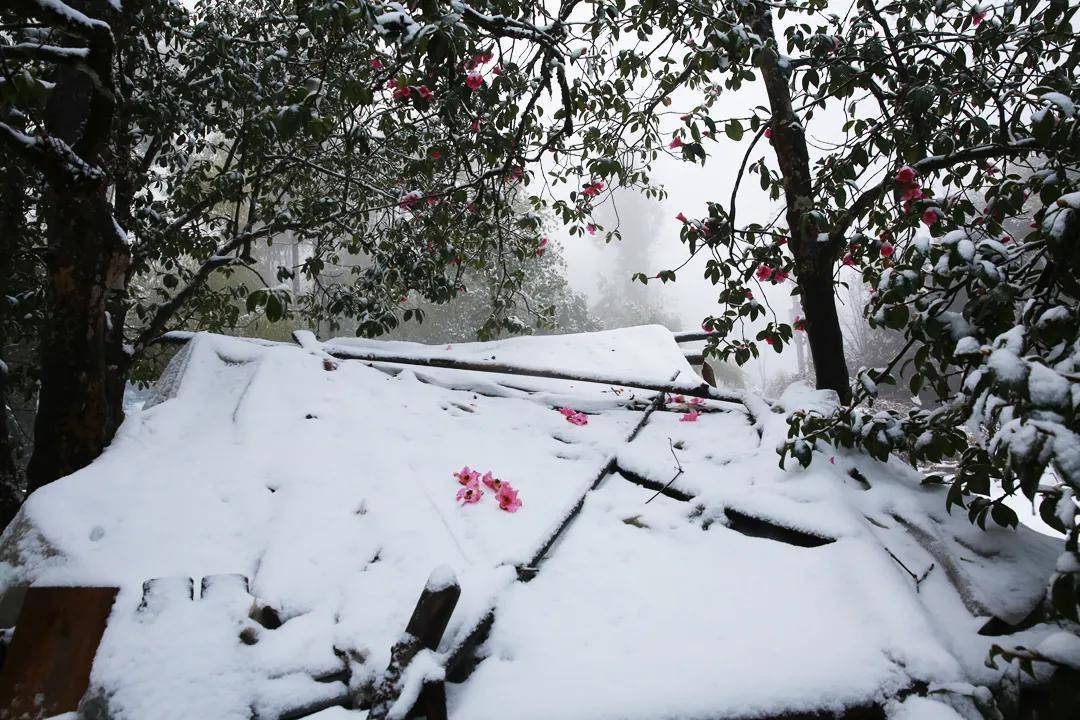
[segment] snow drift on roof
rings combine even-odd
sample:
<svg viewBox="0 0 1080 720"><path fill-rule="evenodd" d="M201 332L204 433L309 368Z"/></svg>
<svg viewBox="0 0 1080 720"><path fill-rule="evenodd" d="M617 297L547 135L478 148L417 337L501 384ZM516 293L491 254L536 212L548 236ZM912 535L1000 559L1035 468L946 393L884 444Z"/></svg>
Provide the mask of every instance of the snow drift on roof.
<svg viewBox="0 0 1080 720"><path fill-rule="evenodd" d="M343 696L345 668L353 691L381 673L425 583L456 576L463 591L434 663L463 655L462 642L488 615L495 617L474 674L448 690L452 718L507 717L507 697L514 696L514 718L748 717L877 705L914 682L985 681L982 661L991 640L975 634L989 616L1018 621L1038 602L1031 591L1052 567L1057 545L1026 530L981 532L945 514L942 491L921 487L912 471L855 457L818 460L808 471L781 471L773 448L787 430L781 414L741 412L728 403L671 398L652 413L656 393L589 383L352 361L327 364L320 348L263 345L200 333L179 354L146 408L128 417L110 448L94 464L35 493L2 539L0 577L4 586L20 582L114 584L122 588L93 670L93 682L117 719L278 717L289 708ZM430 347L406 343L352 342L351 347L401 356L450 356L574 372L601 371L663 383L674 375L698 383L667 330L647 326L606 333ZM466 465L514 484L524 505L515 514L501 511L490 488L477 504L458 505L456 472ZM186 598L186 580L159 582L141 610L145 580L193 577L196 600ZM561 408L585 412L586 424L569 423ZM538 558L584 497L582 511ZM282 624L254 621L267 606Z"/></svg>

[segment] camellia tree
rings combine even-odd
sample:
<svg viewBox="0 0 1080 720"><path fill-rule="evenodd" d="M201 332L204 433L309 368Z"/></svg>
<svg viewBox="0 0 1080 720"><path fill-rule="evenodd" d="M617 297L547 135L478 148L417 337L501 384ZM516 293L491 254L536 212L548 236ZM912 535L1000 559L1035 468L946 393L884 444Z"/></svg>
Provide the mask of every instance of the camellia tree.
<svg viewBox="0 0 1080 720"><path fill-rule="evenodd" d="M1080 134L1074 98L1080 96L1075 6L1062 0L965 5L917 0L861 0L843 17L828 15L822 0L769 3L749 1L734 3L605 3L592 19L594 41L579 72L592 91L575 111L589 121L575 149L585 162L566 162L555 178L593 180L555 208L582 233L590 229L597 183L648 185L647 166L665 151L703 164L729 141L744 144L736 180L701 218L677 217L691 257L706 255L705 277L719 287L720 310L704 320L712 353L744 364L767 346L780 353L797 330L768 310L761 286L790 287L800 297L818 388L835 391L840 407L831 415L795 414L780 459L808 465L818 448L857 447L884 461L895 452L919 466L955 458L958 472L949 481L948 505L966 507L973 522L1014 526L1018 519L1004 500L1018 493L1038 504L1047 523L1065 534L1064 551L1049 585L1050 611L1077 621L1080 608L1080 561L1076 498L1080 490L1080 285L1080 194ZM845 278L859 277L871 290L867 322L905 335L903 345L884 367L864 370L850 383L835 293L843 268ZM870 407L879 384L892 382L901 369L912 391L932 401L903 414ZM747 181L755 174L762 190L784 205L772 221L739 212ZM759 83L767 102L733 118L726 94ZM638 279L675 281L677 268Z"/></svg>
<svg viewBox="0 0 1080 720"><path fill-rule="evenodd" d="M762 341L780 352L794 328L770 315L754 292L755 284L793 284L802 302L819 388L835 390L843 405L834 415L796 414L780 457L808 465L816 448L858 447L883 460L895 451L917 465L958 458L947 504L966 507L973 522L1016 526L1017 517L1004 501L1017 492L1039 504L1044 520L1066 535L1064 552L1048 587L1054 612L1078 620L1080 581L1076 495L1080 492L1080 287L1076 280L1080 267L1080 132L1074 98L1080 96L1075 7L1058 0L964 7L933 2L864 0L843 18L818 16L823 2L743 3L729 7L682 5L680 64L669 52L668 88L705 89L667 145L688 160L707 160L706 142L722 133L735 142L751 137L730 198L712 203L705 219L682 218L681 237L692 253L711 253L705 275L720 288L721 312L705 320L714 353L744 362L757 354ZM904 333L906 343L885 367L862 371L850 389L834 297L839 271L847 265L872 289L866 316L871 325ZM939 401L904 414L869 407L879 384L891 382L904 363L911 393L930 392ZM786 208L774 223L737 221L741 185L751 173ZM722 92L761 79L769 103L743 118L720 117ZM820 150L811 151L808 135L815 122L821 129ZM797 15L778 38L772 19ZM755 146L767 142L772 150L752 161ZM747 330L760 317L767 321L760 330Z"/></svg>
<svg viewBox="0 0 1080 720"><path fill-rule="evenodd" d="M167 0L144 2L17 0L0 8L0 143L4 148L4 205L18 222L42 223L46 234L18 233L16 253L37 259L39 270L22 276L19 298L42 298L33 308L39 359L32 370L39 387L34 452L27 471L30 491L89 463L99 454L120 422L123 387L158 337L174 327L230 328L251 311L275 320L289 315L317 324L348 316L361 334L375 335L421 314L399 301L405 295L443 303L459 293L461 274L533 259L542 240L538 215L515 204L529 163L555 148L573 130L570 113L539 112L540 96L551 95L556 108L570 98L561 19L527 3L504 3L483 13L462 5L427 4L411 12L394 3L234 0L196 3L192 8ZM286 236L310 249L298 264L281 264L269 278L257 270L257 248ZM519 269L506 273L498 291L512 296L525 276ZM297 297L289 291L297 274L314 290ZM230 282L207 282L217 274L231 277Z"/></svg>

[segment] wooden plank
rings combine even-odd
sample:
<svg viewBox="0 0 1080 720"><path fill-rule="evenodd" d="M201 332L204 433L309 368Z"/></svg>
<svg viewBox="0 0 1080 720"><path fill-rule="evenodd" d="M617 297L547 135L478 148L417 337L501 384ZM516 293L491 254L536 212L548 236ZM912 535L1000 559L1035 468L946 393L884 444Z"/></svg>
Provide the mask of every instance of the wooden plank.
<svg viewBox="0 0 1080 720"><path fill-rule="evenodd" d="M118 590L110 587L30 587L27 592L0 679L0 720L37 720L76 710L88 687L91 667Z"/></svg>
<svg viewBox="0 0 1080 720"><path fill-rule="evenodd" d="M436 650L460 596L460 588L450 569L443 567L433 571L416 605L402 637L392 648L390 665L373 690L370 703L369 720L384 720L401 692L403 677L406 669L422 649ZM438 689L429 689L423 695L425 712L432 718L445 717L445 693L439 694Z"/></svg>

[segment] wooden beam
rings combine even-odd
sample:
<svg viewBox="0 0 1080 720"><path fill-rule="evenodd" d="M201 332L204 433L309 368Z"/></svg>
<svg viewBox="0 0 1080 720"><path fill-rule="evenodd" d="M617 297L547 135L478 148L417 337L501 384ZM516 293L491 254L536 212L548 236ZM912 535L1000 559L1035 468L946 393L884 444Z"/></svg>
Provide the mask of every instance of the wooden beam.
<svg viewBox="0 0 1080 720"><path fill-rule="evenodd" d="M423 649L432 650L437 648L460 596L460 588L451 570L447 567L441 567L432 572L407 625L405 632L392 649L390 663L382 678L373 689L370 703L369 720L384 720L401 693L403 676L408 666ZM437 717L440 710L445 717L445 693L440 694L437 688L428 689L425 683L426 696L422 693L429 717ZM437 707L441 696L443 707Z"/></svg>
<svg viewBox="0 0 1080 720"><path fill-rule="evenodd" d="M75 711L88 688L91 667L118 590L112 587L30 587L27 592L0 678L0 720L37 720Z"/></svg>
<svg viewBox="0 0 1080 720"><path fill-rule="evenodd" d="M684 395L734 403L745 406L743 393L722 391L712 387L705 382L655 382L645 379L638 379L599 373L572 373L540 368L533 368L481 360L471 361L440 357L426 357L356 350L340 345L325 344L324 348L334 358L346 360L359 360L371 363L386 363L540 378L597 384Z"/></svg>

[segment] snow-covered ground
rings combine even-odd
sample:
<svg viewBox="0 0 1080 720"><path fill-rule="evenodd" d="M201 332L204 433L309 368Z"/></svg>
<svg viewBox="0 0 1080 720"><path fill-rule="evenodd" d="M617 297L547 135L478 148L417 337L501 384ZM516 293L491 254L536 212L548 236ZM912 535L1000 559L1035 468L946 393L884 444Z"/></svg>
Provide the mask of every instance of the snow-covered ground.
<svg viewBox="0 0 1080 720"><path fill-rule="evenodd" d="M200 334L180 354L145 407L129 416L109 450L90 467L34 493L2 540L0 583L109 584L122 588L93 669L92 684L118 719L275 717L290 708L343 694L346 684L332 677L347 662L353 689L383 671L429 574L444 564L455 573L463 593L435 660L447 658L487 613L495 618L474 674L447 687L452 718L739 718L886 704L896 718L949 717L950 707L930 700L887 704L920 681L961 690L994 680L983 662L993 638L976 634L990 616L1017 623L1033 608L1059 551L1058 542L1029 531L977 530L961 514L946 516L942 489L922 487L911 469L842 455L819 459L807 470L778 469L775 447L787 431L783 416L751 401L752 414L736 404L669 397L628 443L656 393L589 383L346 360L329 364L321 347L269 346ZM666 329L653 326L600 333L445 346L339 341L324 346L429 358L442 357L644 379L642 384L699 383ZM490 488L476 504L459 504L456 472L466 465L514 484L523 505L515 512L502 511ZM584 508L541 560L534 580L519 581L516 567L531 562L584 496ZM254 601L277 609L285 624L268 630L249 618ZM146 579L193 577L196 601L186 599L183 584L160 582L140 609ZM1049 632L1042 628L1014 635L1030 647ZM585 413L585 424L570 422L563 408ZM805 390L785 402L821 402ZM362 717L337 708L319 718Z"/></svg>

